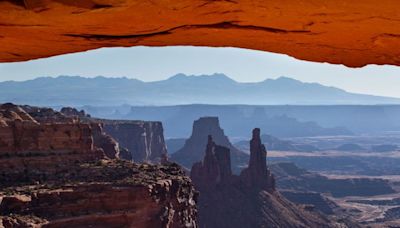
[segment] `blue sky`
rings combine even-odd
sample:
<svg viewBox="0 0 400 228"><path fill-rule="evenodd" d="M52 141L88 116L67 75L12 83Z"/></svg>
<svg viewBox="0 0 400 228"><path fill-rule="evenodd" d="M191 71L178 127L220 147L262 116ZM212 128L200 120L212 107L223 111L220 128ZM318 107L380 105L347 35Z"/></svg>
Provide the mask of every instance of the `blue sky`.
<svg viewBox="0 0 400 228"><path fill-rule="evenodd" d="M89 77L99 76L136 78L146 81L162 80L178 73L192 74L196 75L201 74L223 73L237 81L244 82L253 82L285 76L308 82L317 82L325 85L338 87L353 92L387 96L400 97L400 66L383 66L371 65L361 68L349 68L339 65L301 61L285 55L235 48L183 47L133 47L131 48L105 48L79 53L71 54L24 62L14 63L0 63L0 81L13 80L25 80L43 76L74 75Z"/></svg>

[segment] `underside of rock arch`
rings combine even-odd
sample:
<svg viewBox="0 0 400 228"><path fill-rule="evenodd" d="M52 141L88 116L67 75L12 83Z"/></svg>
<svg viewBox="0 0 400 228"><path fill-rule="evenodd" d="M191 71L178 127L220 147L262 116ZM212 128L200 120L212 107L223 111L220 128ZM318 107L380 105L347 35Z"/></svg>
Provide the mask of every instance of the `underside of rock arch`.
<svg viewBox="0 0 400 228"><path fill-rule="evenodd" d="M1 0L0 5L0 62L11 62L29 60L63 54L84 51L103 47L130 46L159 46L184 45L246 48L285 54L304 60L342 64L352 67L358 67L370 64L383 64L400 65L400 0L363 0L359 1L345 0L284 0L278 1L256 0L82 0L78 1L60 0Z"/></svg>

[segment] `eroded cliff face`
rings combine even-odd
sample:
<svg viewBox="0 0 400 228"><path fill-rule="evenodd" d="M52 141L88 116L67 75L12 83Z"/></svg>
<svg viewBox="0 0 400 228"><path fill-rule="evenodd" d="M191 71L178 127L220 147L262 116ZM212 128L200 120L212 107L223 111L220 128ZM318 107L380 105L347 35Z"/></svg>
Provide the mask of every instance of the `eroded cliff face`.
<svg viewBox="0 0 400 228"><path fill-rule="evenodd" d="M129 159L130 157L136 162L144 162L159 163L161 162L161 158L167 154L167 149L165 144L162 124L161 122L139 121L130 121L126 120L116 121L103 120L101 121L104 125L104 128L106 132L118 141L120 145L128 149L129 153L125 159Z"/></svg>
<svg viewBox="0 0 400 228"><path fill-rule="evenodd" d="M334 227L339 224L328 220L320 214L306 210L302 207L295 205L286 199L275 190L275 179L266 167L266 150L260 139L260 129L254 129L251 142L250 161L248 167L242 171L240 175L232 175L230 164L230 153L229 148L216 145L210 135L209 137L203 162L194 163L191 172L191 177L195 186L200 192L198 203L199 217L199 226L208 228L227 227L233 228L254 227ZM347 227L344 223L341 227Z"/></svg>
<svg viewBox="0 0 400 228"><path fill-rule="evenodd" d="M126 0L84 0L76 1L54 0L8 0L0 2L0 62L20 61L104 47L145 45L156 46L185 45L246 48L287 54L296 58L319 62L326 62L356 67L368 64L385 64L400 65L400 16L398 12L400 2L395 0L365 0L361 1L343 0L328 1L312 0L295 0L272 1L256 0L250 1L168 0L148 1Z"/></svg>
<svg viewBox="0 0 400 228"><path fill-rule="evenodd" d="M121 120L111 120L92 118L83 111L79 111L73 108L65 107L60 112L70 117L78 118L83 122L88 123L92 126L94 139L95 144L107 151L106 155L111 158L119 157L120 158L131 161L139 162L160 163L163 158L167 156L167 149L165 144L162 123L155 121L143 121Z"/></svg>
<svg viewBox="0 0 400 228"><path fill-rule="evenodd" d="M0 105L0 226L9 227L87 227L91 226L100 227L196 227L196 201L197 193L194 189L190 180L177 165L166 163L162 165L137 164L127 161L107 158L102 148L96 146L93 139L93 125L81 122L79 118L72 118L50 109L45 109L26 106L21 107L10 104Z"/></svg>

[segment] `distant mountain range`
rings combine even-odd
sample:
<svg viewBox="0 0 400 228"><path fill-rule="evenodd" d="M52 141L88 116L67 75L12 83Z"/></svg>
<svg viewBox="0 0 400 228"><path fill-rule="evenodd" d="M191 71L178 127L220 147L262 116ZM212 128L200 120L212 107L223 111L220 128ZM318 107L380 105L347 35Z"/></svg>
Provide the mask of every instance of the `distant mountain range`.
<svg viewBox="0 0 400 228"><path fill-rule="evenodd" d="M338 88L324 86L316 83L306 83L286 77L281 77L277 79L269 79L255 83L242 83L234 81L224 74L189 76L182 74L178 74L165 80L152 82L144 82L136 79L120 78L106 78L101 76L94 78L86 78L78 76L60 76L56 78L44 77L21 82L9 81L0 83L0 102L11 102L25 104L49 106L64 105L78 106L83 105L118 105L122 104L141 105L168 105L191 104L237 104L260 105L295 104L312 105L355 104L400 104L400 98L394 98L350 93Z"/></svg>

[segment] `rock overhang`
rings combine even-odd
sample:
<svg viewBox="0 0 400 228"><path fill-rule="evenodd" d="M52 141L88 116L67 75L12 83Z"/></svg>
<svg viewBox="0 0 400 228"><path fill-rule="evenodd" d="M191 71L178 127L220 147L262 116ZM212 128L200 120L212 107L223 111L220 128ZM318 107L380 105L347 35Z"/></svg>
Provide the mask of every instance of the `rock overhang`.
<svg viewBox="0 0 400 228"><path fill-rule="evenodd" d="M7 0L0 2L0 62L15 62L89 50L104 47L163 46L183 45L221 47L238 47L286 54L304 60L342 64L351 67L360 67L369 64L383 64L400 65L400 2L395 0L382 0L378 2L373 0L352 1L348 0L285 0L279 1L251 0L159 0L155 1L121 0L83 0L79 1L57 0Z"/></svg>

